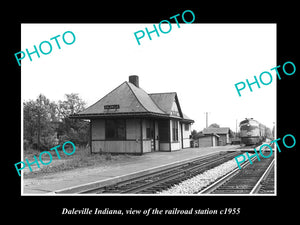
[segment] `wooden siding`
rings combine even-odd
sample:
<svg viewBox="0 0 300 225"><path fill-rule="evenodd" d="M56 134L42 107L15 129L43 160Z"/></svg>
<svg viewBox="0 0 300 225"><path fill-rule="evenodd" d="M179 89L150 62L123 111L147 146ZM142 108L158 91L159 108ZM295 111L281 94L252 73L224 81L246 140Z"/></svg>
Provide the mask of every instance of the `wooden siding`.
<svg viewBox="0 0 300 225"><path fill-rule="evenodd" d="M184 124L181 124L178 120L174 120L178 123L178 141L172 141L172 120L160 120L158 121L150 119L126 119L126 140L105 140L105 119L94 119L91 123L91 152L95 152L106 153L110 152L113 153L132 153L137 154L149 152L154 151L170 151L177 150L190 147L190 141L189 137L190 133L190 125L188 132L184 128ZM150 138L147 138L147 129L150 125L154 127L154 139L155 145L154 150ZM141 138L141 131L142 133L142 141Z"/></svg>
<svg viewBox="0 0 300 225"><path fill-rule="evenodd" d="M176 116L180 117L180 115L177 104L175 100L176 99L174 99L171 109L171 116Z"/></svg>
<svg viewBox="0 0 300 225"><path fill-rule="evenodd" d="M155 121L155 151L159 151L159 134L158 123L159 122Z"/></svg>
<svg viewBox="0 0 300 225"><path fill-rule="evenodd" d="M140 154L141 152L141 145L140 141L118 141L116 140L112 141L108 141L104 140L102 141L92 141L92 147L93 153L131 153Z"/></svg>
<svg viewBox="0 0 300 225"><path fill-rule="evenodd" d="M160 142L159 145L159 151L170 151L170 144L168 143L164 143Z"/></svg>
<svg viewBox="0 0 300 225"><path fill-rule="evenodd" d="M206 137L202 137L198 139L199 143L199 147L211 147L212 145L212 137L210 136L204 136Z"/></svg>
<svg viewBox="0 0 300 225"><path fill-rule="evenodd" d="M218 146L218 138L215 136L208 135L208 136L201 137L198 139L199 147L211 147Z"/></svg>
<svg viewBox="0 0 300 225"><path fill-rule="evenodd" d="M92 152L97 153L128 153L141 154L141 148L140 131L141 133L140 126L140 119L126 119L126 140L105 140L105 119L96 119L92 121L92 127L91 129L92 133L91 138Z"/></svg>
<svg viewBox="0 0 300 225"><path fill-rule="evenodd" d="M176 150L178 150L182 148L182 142L181 144L182 139L181 134L181 126L178 120L170 120L170 141L171 139L170 149L171 151ZM175 121L177 123L178 131L178 139L177 141L173 141L173 132L172 121Z"/></svg>
<svg viewBox="0 0 300 225"><path fill-rule="evenodd" d="M127 140L134 139L140 139L140 120L138 119L127 119L126 122L126 138Z"/></svg>
<svg viewBox="0 0 300 225"><path fill-rule="evenodd" d="M190 144L190 139L189 138L187 139L183 139L183 148L190 148L191 147Z"/></svg>
<svg viewBox="0 0 300 225"><path fill-rule="evenodd" d="M182 124L183 130L182 128L183 132L183 138L185 139L186 138L190 138L191 132L191 126L189 123L188 126L189 128L186 132L185 128L185 124L184 123Z"/></svg>
<svg viewBox="0 0 300 225"><path fill-rule="evenodd" d="M143 153L151 152L151 140L143 140Z"/></svg>
<svg viewBox="0 0 300 225"><path fill-rule="evenodd" d="M171 144L171 151L180 150L181 148L181 143L179 142L174 142L172 143Z"/></svg>
<svg viewBox="0 0 300 225"><path fill-rule="evenodd" d="M183 148L187 148L191 147L190 143L191 139L190 140L191 130L191 125L189 124L187 124L188 126L188 130L185 130L186 123L185 125L185 123L182 123L182 131L183 139L182 137L183 141Z"/></svg>
<svg viewBox="0 0 300 225"><path fill-rule="evenodd" d="M181 124L178 120L178 140L180 144L179 147L179 149L182 149L183 147L183 143L182 134L183 136L182 131L182 122Z"/></svg>
<svg viewBox="0 0 300 225"><path fill-rule="evenodd" d="M223 146L227 144L228 142L229 144L229 137L228 139L229 135L227 134L219 134L220 138L219 136L219 141L218 145Z"/></svg>

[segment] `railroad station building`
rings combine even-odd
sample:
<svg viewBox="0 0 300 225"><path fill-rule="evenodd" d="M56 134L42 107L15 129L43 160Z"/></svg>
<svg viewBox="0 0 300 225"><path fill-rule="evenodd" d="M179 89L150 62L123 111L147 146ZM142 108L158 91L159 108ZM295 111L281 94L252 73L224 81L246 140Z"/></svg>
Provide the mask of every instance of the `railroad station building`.
<svg viewBox="0 0 300 225"><path fill-rule="evenodd" d="M194 121L183 114L176 92L148 94L143 89L139 87L139 77L135 75L131 75L128 81L124 82L98 101L81 112L71 115L70 118L77 119L86 119L90 120L90 144L91 152L96 153L124 153L141 154L154 151L172 151L190 147L191 125Z"/></svg>

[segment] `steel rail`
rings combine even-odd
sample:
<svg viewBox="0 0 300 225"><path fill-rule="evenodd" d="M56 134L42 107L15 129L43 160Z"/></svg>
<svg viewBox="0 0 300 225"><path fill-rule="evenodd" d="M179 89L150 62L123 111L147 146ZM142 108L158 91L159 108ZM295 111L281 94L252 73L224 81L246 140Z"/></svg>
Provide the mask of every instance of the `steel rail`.
<svg viewBox="0 0 300 225"><path fill-rule="evenodd" d="M182 181L187 179L194 175L197 171L205 169L208 166L210 166L223 161L224 159L231 158L235 153L228 155L222 155L218 158L208 162L203 162L205 163L195 165L189 168L187 168L187 171L182 170L171 174L158 180L147 183L144 184L136 187L133 187L127 190L121 191L121 193L138 193L142 191L146 190L150 188L166 182L167 181L180 179Z"/></svg>
<svg viewBox="0 0 300 225"><path fill-rule="evenodd" d="M237 168L225 175L221 178L216 181L200 191L198 194L209 194L216 190L220 187L227 182L232 179L234 179L234 177L242 171L242 170L250 165L250 161L247 161L242 164L241 169ZM254 163L257 159L257 156L255 156L251 159ZM267 169L268 171L270 164L264 173L265 176ZM263 150L263 151L266 150L267 147L266 146ZM270 163L271 165L274 161L274 158L271 163ZM253 194L252 192L251 194Z"/></svg>
<svg viewBox="0 0 300 225"><path fill-rule="evenodd" d="M115 184L102 187L81 192L79 194L86 193L139 193L146 190L164 183L174 180L179 179L183 180L184 176L187 179L192 176L198 171L204 168L222 161L227 158L230 158L240 152L236 152L234 151L229 153L220 154L220 152L206 157L200 157L192 161L182 163L182 164L166 169L148 174L138 177L119 182Z"/></svg>
<svg viewBox="0 0 300 225"><path fill-rule="evenodd" d="M223 153L219 152L216 152L216 153L209 154L204 156L200 156L196 158L187 160L185 160L181 163L180 164L172 165L170 167L159 169L161 170L156 171L156 170L149 173L144 174L136 176L112 183L98 187L85 188L81 188L84 189L74 192L77 194L84 194L93 193L98 190L105 190L105 188L114 186L118 185L119 186L129 184L133 182L133 181L137 182L151 176L162 174L172 170L177 170L189 164L194 164L192 163L208 160L217 156Z"/></svg>
<svg viewBox="0 0 300 225"><path fill-rule="evenodd" d="M231 179L241 171L241 170L242 169L250 165L250 163L248 160L241 165L241 168L240 170L239 168L237 168L233 170L216 181L203 189L199 192L197 193L200 194L208 194L212 192L218 188L229 180ZM255 156L252 161L256 161L257 159L257 157Z"/></svg>
<svg viewBox="0 0 300 225"><path fill-rule="evenodd" d="M203 161L208 160L222 154L221 152L218 152L203 156L200 156L191 160L186 160L179 164L166 168L160 169L162 170L152 172L135 177L126 179L124 180L115 182L115 183L99 187L94 187L82 190L83 191L76 191L77 194L82 194L93 193L98 190L104 190L108 187L117 186L123 186L129 184L133 182L137 182L144 179L161 174L167 173L173 170L178 170L190 164L197 163Z"/></svg>
<svg viewBox="0 0 300 225"><path fill-rule="evenodd" d="M262 185L261 182L265 180L268 176L274 165L275 160L274 158L264 173L253 188L250 193L251 194L258 194L258 192L260 189Z"/></svg>

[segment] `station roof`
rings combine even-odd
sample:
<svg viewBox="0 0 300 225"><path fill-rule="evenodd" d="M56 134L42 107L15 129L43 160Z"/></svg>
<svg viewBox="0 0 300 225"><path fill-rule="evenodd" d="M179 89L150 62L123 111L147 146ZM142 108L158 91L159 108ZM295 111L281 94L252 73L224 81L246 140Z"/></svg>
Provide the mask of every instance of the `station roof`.
<svg viewBox="0 0 300 225"><path fill-rule="evenodd" d="M223 127L217 128L211 127L213 128L204 128L203 130L203 134L228 134L230 129L229 127Z"/></svg>
<svg viewBox="0 0 300 225"><path fill-rule="evenodd" d="M148 94L142 88L138 87L132 83L125 81L98 101L81 112L71 115L70 118L79 118L86 119L117 116L147 116L168 118L171 117L177 118L186 122L195 122L183 114L181 110L176 92ZM179 116L172 115L172 107L175 100L179 111Z"/></svg>
<svg viewBox="0 0 300 225"><path fill-rule="evenodd" d="M176 92L173 92L169 93L157 93L149 94L149 95L153 100L165 113L170 114L171 112L172 105L176 96L177 96Z"/></svg>

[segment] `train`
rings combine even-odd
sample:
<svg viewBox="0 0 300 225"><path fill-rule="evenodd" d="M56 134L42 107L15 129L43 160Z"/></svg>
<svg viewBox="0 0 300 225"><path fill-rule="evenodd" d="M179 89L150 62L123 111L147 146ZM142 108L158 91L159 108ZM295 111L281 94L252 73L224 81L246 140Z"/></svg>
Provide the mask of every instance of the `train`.
<svg viewBox="0 0 300 225"><path fill-rule="evenodd" d="M264 140L265 142L266 138L270 135L267 133L269 133L266 126L260 123L252 118L245 118L245 120L241 121L239 125L240 131L240 133L241 143L247 145L254 145L261 144Z"/></svg>

